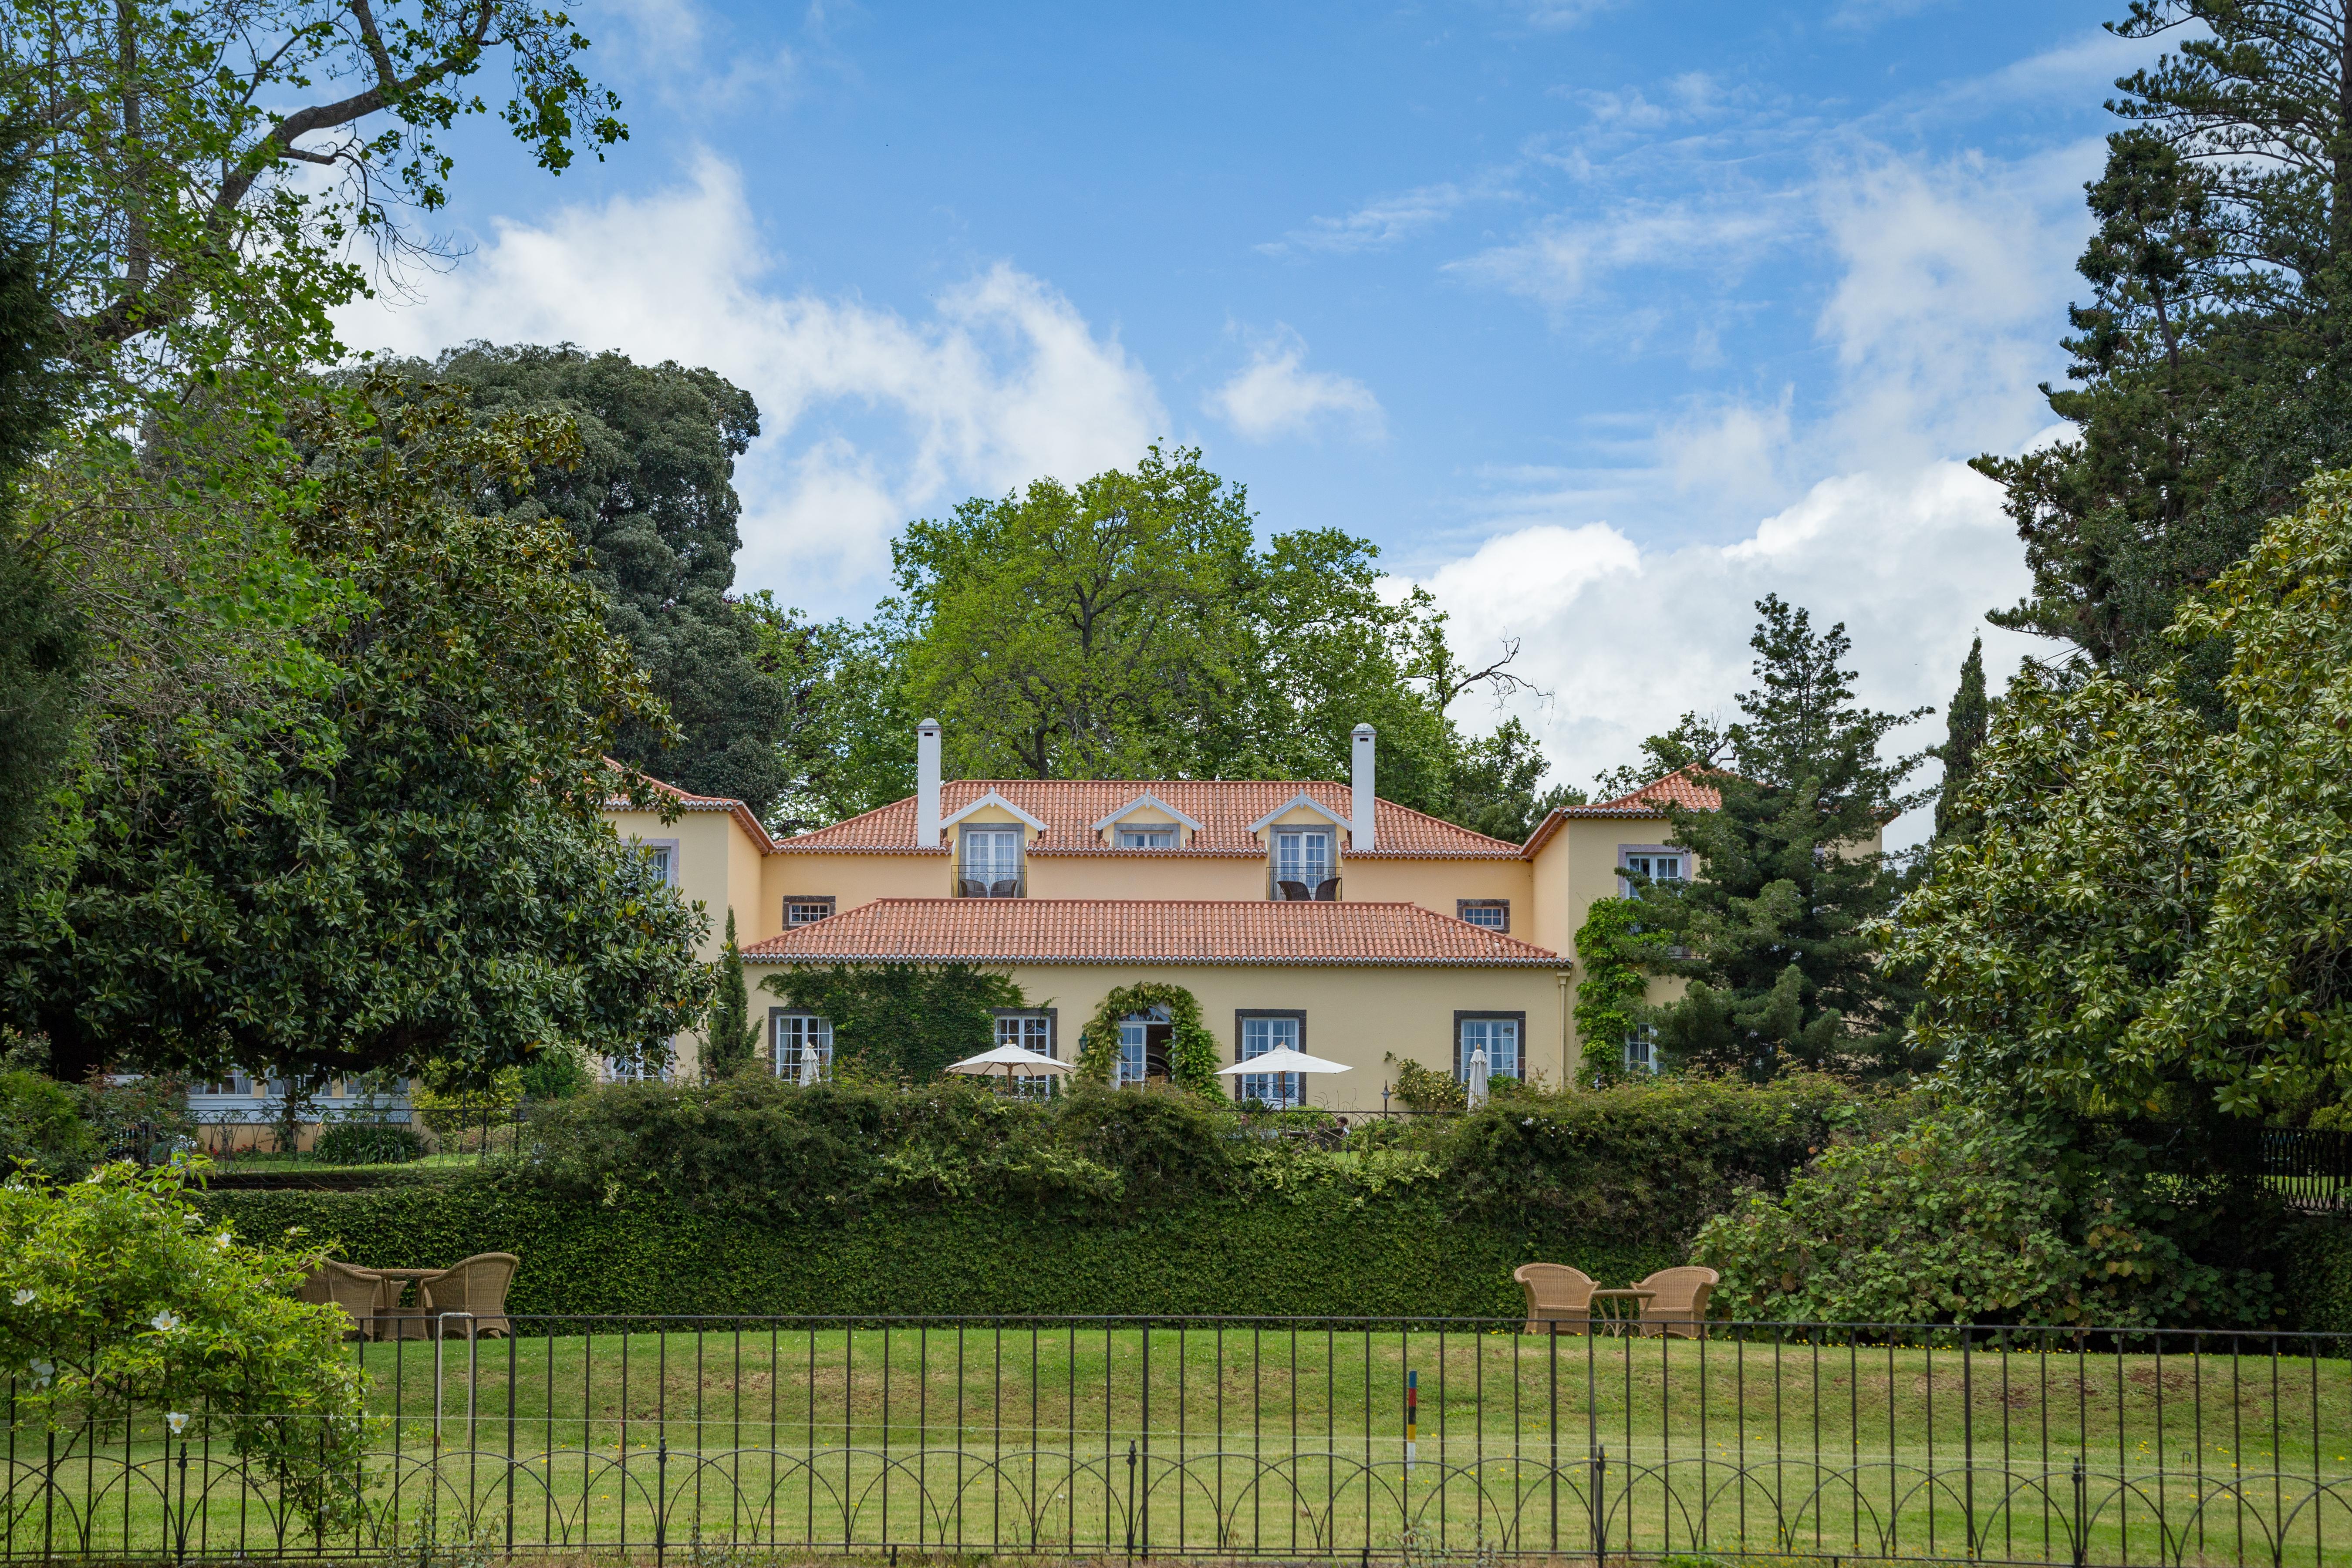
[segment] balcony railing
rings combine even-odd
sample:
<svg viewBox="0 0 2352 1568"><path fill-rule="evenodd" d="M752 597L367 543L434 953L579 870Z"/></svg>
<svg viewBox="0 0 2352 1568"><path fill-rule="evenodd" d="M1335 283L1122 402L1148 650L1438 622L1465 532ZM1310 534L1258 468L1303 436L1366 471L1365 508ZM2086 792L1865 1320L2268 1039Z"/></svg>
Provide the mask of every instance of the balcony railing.
<svg viewBox="0 0 2352 1568"><path fill-rule="evenodd" d="M951 896L962 898L1025 898L1025 875L1017 869L1008 877L995 874L980 868L966 868L957 870Z"/></svg>
<svg viewBox="0 0 2352 1568"><path fill-rule="evenodd" d="M1341 881L1336 867L1294 867L1273 866L1269 868L1267 898L1272 901L1338 901L1341 895Z"/></svg>

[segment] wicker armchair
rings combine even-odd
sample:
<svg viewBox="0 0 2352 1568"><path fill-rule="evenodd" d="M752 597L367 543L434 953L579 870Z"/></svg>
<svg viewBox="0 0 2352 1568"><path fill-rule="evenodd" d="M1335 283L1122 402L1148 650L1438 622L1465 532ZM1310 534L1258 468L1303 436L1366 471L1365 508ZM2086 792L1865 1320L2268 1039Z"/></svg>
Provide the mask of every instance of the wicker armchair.
<svg viewBox="0 0 2352 1568"><path fill-rule="evenodd" d="M1528 1316L1524 1331L1531 1334L1587 1333L1590 1325L1591 1296L1597 1281L1571 1266L1532 1262L1516 1268L1513 1278L1523 1286Z"/></svg>
<svg viewBox="0 0 2352 1568"><path fill-rule="evenodd" d="M510 1336L512 1328L505 1313L506 1294L520 1261L514 1254L488 1253L474 1256L418 1281L422 1304L435 1332L455 1332L467 1337L489 1334ZM442 1313L469 1312L470 1318L442 1319Z"/></svg>
<svg viewBox="0 0 2352 1568"><path fill-rule="evenodd" d="M346 1338L375 1337L377 1311L385 1304L384 1279L376 1273L331 1259L324 1259L307 1278L298 1292L299 1300L316 1304L332 1303L341 1309L350 1321Z"/></svg>
<svg viewBox="0 0 2352 1568"><path fill-rule="evenodd" d="M1639 1282L1639 1288L1657 1292L1643 1304L1640 1318L1641 1331L1644 1336L1671 1335L1698 1339L1703 1333L1711 1289L1720 1278L1715 1269L1697 1266L1684 1266L1660 1270Z"/></svg>

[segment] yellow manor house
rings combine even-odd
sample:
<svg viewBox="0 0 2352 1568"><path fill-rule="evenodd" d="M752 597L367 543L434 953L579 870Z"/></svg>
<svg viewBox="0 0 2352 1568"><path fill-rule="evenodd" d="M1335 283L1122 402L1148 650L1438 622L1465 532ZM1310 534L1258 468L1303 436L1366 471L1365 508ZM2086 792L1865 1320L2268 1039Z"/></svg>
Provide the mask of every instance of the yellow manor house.
<svg viewBox="0 0 2352 1568"><path fill-rule="evenodd" d="M671 790L681 814L667 825L652 811L613 809L615 830L656 857L682 894L710 910L714 932L702 957L716 958L727 910L734 914L755 1010L768 1001L764 1057L772 1071L806 1080L830 1066L832 1025L760 989L761 979L803 964L961 962L1008 973L1033 1006L999 1016L997 1039L1074 1060L1079 1029L1114 989L1155 982L1189 990L1231 1063L1285 1046L1348 1065L1345 1074L1236 1076L1235 1094L1346 1112L1380 1109L1397 1058L1460 1076L1472 1051L1483 1047L1496 1075L1572 1077L1574 936L1593 900L1625 894L1624 868L1667 879L1689 875L1689 856L1668 843L1663 801L1712 810L1717 793L1677 773L1613 802L1554 810L1523 846L1482 835L1377 797L1375 733L1366 725L1352 732L1352 782L940 780L939 725L920 726L917 795L831 826L776 842L740 802ZM1170 1021L1157 1011L1125 1021L1117 1071L1123 1084L1165 1076ZM1649 1066L1645 1043L1627 1041L1628 1066ZM695 1042L678 1040L675 1066L691 1068Z"/></svg>

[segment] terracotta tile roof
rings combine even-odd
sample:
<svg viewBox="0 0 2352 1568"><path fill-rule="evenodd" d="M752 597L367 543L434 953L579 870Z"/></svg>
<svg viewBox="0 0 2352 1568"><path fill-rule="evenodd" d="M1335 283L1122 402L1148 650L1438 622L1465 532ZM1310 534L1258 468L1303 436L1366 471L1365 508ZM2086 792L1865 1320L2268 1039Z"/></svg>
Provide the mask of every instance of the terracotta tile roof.
<svg viewBox="0 0 2352 1568"><path fill-rule="evenodd" d="M1696 764L1685 767L1626 795L1606 802L1555 809L1531 835L1521 853L1530 858L1559 828L1564 820L1590 818L1664 819L1665 804L1675 804L1692 810L1717 810L1721 805L1720 791L1697 780Z"/></svg>
<svg viewBox="0 0 2352 1568"><path fill-rule="evenodd" d="M1406 903L984 899L884 899L782 933L743 949L749 963L936 962L1045 964L1140 963L1223 965L1559 967L1562 961L1549 950Z"/></svg>
<svg viewBox="0 0 2352 1568"><path fill-rule="evenodd" d="M646 784L656 792L672 798L682 812L729 812L763 854L774 852L776 845L743 801L728 797L708 796L694 794L645 774ZM615 795L605 801L607 811L635 810L625 795ZM607 757L606 761L618 772L628 773L627 766Z"/></svg>
<svg viewBox="0 0 2352 1568"><path fill-rule="evenodd" d="M1349 785L1328 782L1264 781L1097 781L959 780L942 784L941 815L948 817L992 790L1048 826L1027 850L1032 855L1124 855L1225 856L1262 859L1266 851L1248 826L1304 794L1345 823L1352 807ZM1376 804L1374 856L1404 858L1517 858L1521 847L1381 799ZM780 852L926 853L916 845L916 805L912 796L845 821L790 838L776 846ZM1204 825L1186 847L1172 851L1121 851L1106 847L1092 825L1147 792Z"/></svg>

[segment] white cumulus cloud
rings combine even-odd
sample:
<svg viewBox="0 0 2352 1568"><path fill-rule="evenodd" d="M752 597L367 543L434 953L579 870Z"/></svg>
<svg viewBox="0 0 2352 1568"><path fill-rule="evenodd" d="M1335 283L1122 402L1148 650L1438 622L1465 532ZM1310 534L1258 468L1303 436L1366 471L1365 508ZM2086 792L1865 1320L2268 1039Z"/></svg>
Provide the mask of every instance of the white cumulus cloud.
<svg viewBox="0 0 2352 1568"><path fill-rule="evenodd" d="M1328 424L1340 424L1365 438L1377 437L1384 428L1383 412L1375 395L1362 382L1333 373L1304 369L1307 344L1286 328L1254 350L1248 365L1204 397L1204 407L1248 440L1264 441L1281 436L1308 434Z"/></svg>
<svg viewBox="0 0 2352 1568"><path fill-rule="evenodd" d="M538 224L505 223L452 273L425 280L421 303L347 308L339 325L352 346L422 355L478 337L499 342L556 342L712 368L755 395L764 432L736 476L745 506L739 584L774 587L790 602L853 605L887 564L887 539L902 522L975 493L1000 493L1045 474L1073 479L1131 461L1170 424L1149 373L1045 281L1000 263L941 291L920 318L780 285L732 164L705 154L684 184L649 195L564 208Z"/></svg>

